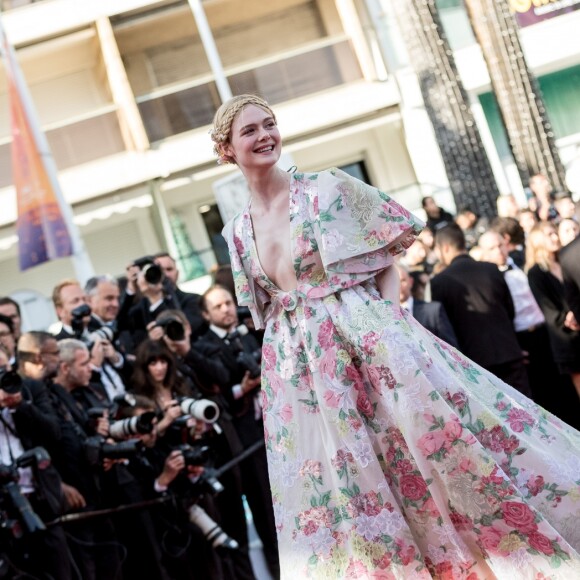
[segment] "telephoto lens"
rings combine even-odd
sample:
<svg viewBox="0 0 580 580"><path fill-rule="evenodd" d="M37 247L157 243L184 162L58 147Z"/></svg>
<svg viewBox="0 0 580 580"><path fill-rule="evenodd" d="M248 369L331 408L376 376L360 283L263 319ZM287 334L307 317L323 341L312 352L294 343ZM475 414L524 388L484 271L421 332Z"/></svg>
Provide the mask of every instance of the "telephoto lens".
<svg viewBox="0 0 580 580"><path fill-rule="evenodd" d="M152 432L155 424L156 412L146 412L139 415L116 421L111 423L109 427L109 434L112 438L120 440L139 434L148 434Z"/></svg>
<svg viewBox="0 0 580 580"><path fill-rule="evenodd" d="M219 417L220 413L218 405L211 400L205 399L181 398L179 401L179 405L184 415L189 415L197 419L209 424L215 423Z"/></svg>
<svg viewBox="0 0 580 580"><path fill-rule="evenodd" d="M239 546L238 542L226 534L218 524L198 505L194 504L189 509L189 517L190 521L199 527L208 542L215 548L237 549Z"/></svg>

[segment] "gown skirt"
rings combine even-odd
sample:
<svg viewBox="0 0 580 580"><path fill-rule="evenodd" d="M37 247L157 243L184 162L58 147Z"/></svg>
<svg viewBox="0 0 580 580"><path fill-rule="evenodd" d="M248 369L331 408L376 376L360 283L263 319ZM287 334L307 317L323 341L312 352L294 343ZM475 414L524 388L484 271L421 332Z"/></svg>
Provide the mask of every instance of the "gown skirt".
<svg viewBox="0 0 580 580"><path fill-rule="evenodd" d="M257 325L266 326L262 355L262 398L270 481L278 535L282 579L450 579L580 579L580 434L423 328L407 311L382 299L370 274L363 277L353 264L337 269L336 288L310 283L321 262L324 268L318 279L330 280L331 259L323 253L326 218L319 219L323 209L311 187L316 178L298 173L289 199L293 238L309 240L310 247L296 248L298 289L286 293L277 288L263 272L258 259L248 210L226 229L239 302L250 305ZM325 180L338 179L335 190L345 206L363 186L334 169ZM378 202L396 216L405 211L383 194ZM337 207L331 195L325 206ZM401 250L389 242L390 254ZM348 228L342 227L339 234L346 237ZM390 237L400 241L399 230ZM300 284L307 277L310 285Z"/></svg>

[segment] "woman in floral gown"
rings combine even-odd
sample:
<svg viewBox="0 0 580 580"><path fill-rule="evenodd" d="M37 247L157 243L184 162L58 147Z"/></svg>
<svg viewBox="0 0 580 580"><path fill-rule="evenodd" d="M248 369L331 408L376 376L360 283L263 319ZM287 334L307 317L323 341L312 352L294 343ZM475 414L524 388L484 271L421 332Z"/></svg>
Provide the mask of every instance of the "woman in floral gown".
<svg viewBox="0 0 580 580"><path fill-rule="evenodd" d="M425 330L399 304L393 257L412 243L423 224L386 194L334 169L313 173L286 173L277 167L281 144L274 113L262 99L244 94L225 103L216 114L212 136L221 162L236 163L245 175L252 195L250 205L225 226L239 303L250 308L256 327L265 329L262 365L262 394L271 487L279 539L282 578L366 579L413 578L479 579L502 578L580 578L580 434Z"/></svg>

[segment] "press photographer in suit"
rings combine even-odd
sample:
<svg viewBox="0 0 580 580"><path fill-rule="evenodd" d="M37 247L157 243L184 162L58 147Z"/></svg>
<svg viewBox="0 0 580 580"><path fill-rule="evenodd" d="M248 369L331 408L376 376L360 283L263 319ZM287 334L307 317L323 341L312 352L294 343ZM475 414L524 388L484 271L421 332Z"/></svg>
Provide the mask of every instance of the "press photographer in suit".
<svg viewBox="0 0 580 580"><path fill-rule="evenodd" d="M261 350L254 336L250 334L245 326L239 326L235 302L230 292L223 287L213 286L205 292L201 299L200 305L203 316L209 322L209 329L195 345L209 354L216 352L223 364L229 370L230 378L227 387L222 390L233 416L233 424L244 447L247 448L256 442L265 440L260 401L260 387L261 381L260 368ZM272 507L265 448L261 447L241 463L242 485L253 515L255 525L264 547L264 552L270 570L274 577L279 576L279 564L274 516Z"/></svg>

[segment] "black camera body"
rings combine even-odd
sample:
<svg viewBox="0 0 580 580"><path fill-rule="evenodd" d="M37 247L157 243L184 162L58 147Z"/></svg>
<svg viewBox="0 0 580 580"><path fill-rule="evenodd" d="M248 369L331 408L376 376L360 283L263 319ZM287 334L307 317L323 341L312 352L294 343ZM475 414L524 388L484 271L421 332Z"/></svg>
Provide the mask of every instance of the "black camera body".
<svg viewBox="0 0 580 580"><path fill-rule="evenodd" d="M136 455L142 450L143 446L141 441L133 439L116 443L108 443L104 437L98 435L87 438L84 444L85 450L85 455L89 464L93 467L97 467L102 465L104 459L124 459L132 457Z"/></svg>
<svg viewBox="0 0 580 580"><path fill-rule="evenodd" d="M14 464L10 465L0 464L0 532L7 532L11 538L18 539L24 535L47 529L40 518L33 510L27 498L22 493L18 484L19 476L18 468L31 467L38 470L42 470L50 466L51 460L47 451L41 447L36 447L25 452L17 458Z"/></svg>
<svg viewBox="0 0 580 580"><path fill-rule="evenodd" d="M245 351L241 339L244 336L249 332L246 326L242 324L238 326L235 330L229 333L226 338L230 345L234 348L236 356L236 361L245 371L249 371L251 378L256 378L260 376L261 372L261 360L262 354L260 348L250 353Z"/></svg>
<svg viewBox="0 0 580 580"><path fill-rule="evenodd" d="M2 370L0 373L0 389L9 394L16 394L20 392L22 388L23 381L19 374L15 370L8 371Z"/></svg>
<svg viewBox="0 0 580 580"><path fill-rule="evenodd" d="M211 448L207 445L198 445L192 446L188 444L183 444L174 448L182 453L186 466L203 466L207 464L211 457Z"/></svg>
<svg viewBox="0 0 580 580"><path fill-rule="evenodd" d="M164 276L162 268L156 264L152 256L144 256L133 261L133 265L138 267L143 272L145 280L150 284L154 285L162 282Z"/></svg>
<svg viewBox="0 0 580 580"><path fill-rule="evenodd" d="M72 310L71 315L72 316L71 325L76 338L80 339L84 332L85 327L83 319L90 316L92 312L90 306L87 304L82 304Z"/></svg>
<svg viewBox="0 0 580 580"><path fill-rule="evenodd" d="M185 339L185 327L179 319L174 318L171 318L156 322L156 326L163 328L166 336L171 340L176 341L181 341Z"/></svg>

